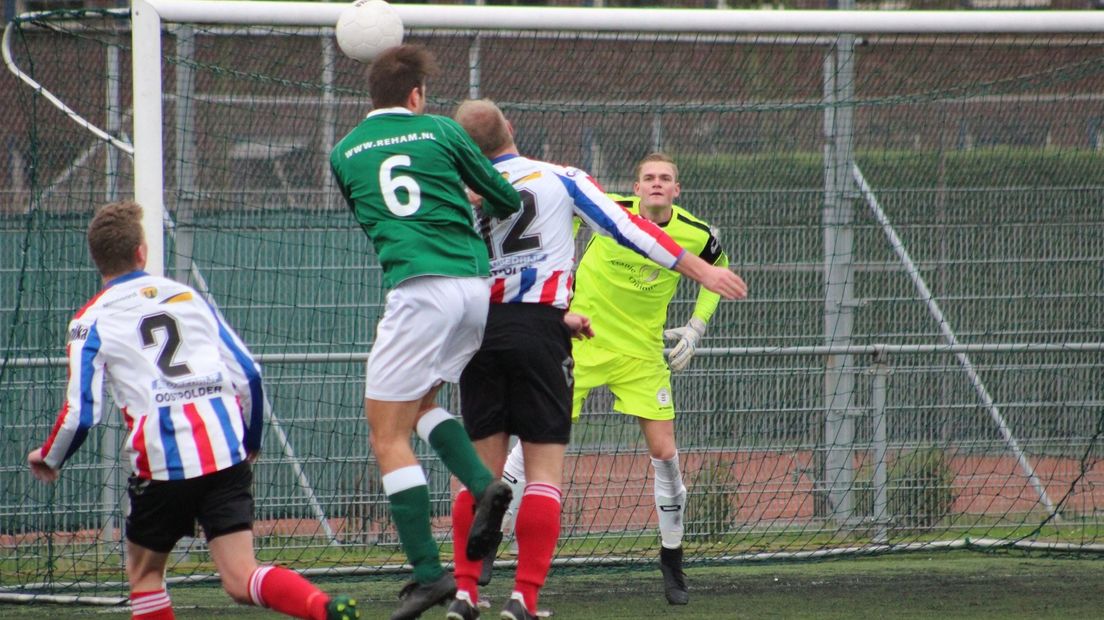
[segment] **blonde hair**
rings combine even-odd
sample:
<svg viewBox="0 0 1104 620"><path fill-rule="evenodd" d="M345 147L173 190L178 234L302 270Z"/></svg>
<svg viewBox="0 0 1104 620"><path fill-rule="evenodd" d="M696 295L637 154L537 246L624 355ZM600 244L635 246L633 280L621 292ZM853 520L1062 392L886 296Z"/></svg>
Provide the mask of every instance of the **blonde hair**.
<svg viewBox="0 0 1104 620"><path fill-rule="evenodd" d="M679 171L678 167L674 160L668 154L661 152L653 152L640 160L636 165L634 172L634 180L639 182L642 169L646 163L657 162L667 163L672 166L674 173L675 180L677 183Z"/></svg>
<svg viewBox="0 0 1104 620"><path fill-rule="evenodd" d="M478 100L467 100L461 103L454 113L454 120L464 128L485 155L489 156L512 144L512 138L507 121L498 106L491 99L480 99Z"/></svg>

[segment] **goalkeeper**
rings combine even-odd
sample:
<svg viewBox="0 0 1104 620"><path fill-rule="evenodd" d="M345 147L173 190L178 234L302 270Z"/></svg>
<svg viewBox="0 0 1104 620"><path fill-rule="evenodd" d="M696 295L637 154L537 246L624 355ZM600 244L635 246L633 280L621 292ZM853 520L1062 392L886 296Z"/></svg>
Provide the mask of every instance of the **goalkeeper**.
<svg viewBox="0 0 1104 620"><path fill-rule="evenodd" d="M687 325L664 331L668 307L675 294L680 275L626 249L607 237L594 235L589 242L578 267L571 310L590 317L595 337L572 345L575 369L573 419L577 419L589 391L606 384L615 396L614 411L636 416L649 451L654 472L654 495L661 539L660 564L667 601L674 606L689 603L688 589L683 568L682 540L686 490L681 474L674 425L675 409L669 373L683 371L689 364L721 297L702 287ZM693 252L712 265L726 267L729 262L712 227L673 203L680 195L677 164L664 153L652 153L639 162L635 170L634 197L614 197L624 208L653 222L689 252ZM516 447L509 455L502 479L524 487L524 462ZM667 358L663 359L663 337L676 341Z"/></svg>

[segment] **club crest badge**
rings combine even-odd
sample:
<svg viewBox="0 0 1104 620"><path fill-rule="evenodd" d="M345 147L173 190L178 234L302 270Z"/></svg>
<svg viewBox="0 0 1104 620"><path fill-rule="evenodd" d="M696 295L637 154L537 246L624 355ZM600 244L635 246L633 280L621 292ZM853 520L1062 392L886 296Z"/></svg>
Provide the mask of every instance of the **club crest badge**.
<svg viewBox="0 0 1104 620"><path fill-rule="evenodd" d="M667 387L663 387L658 391L656 395L657 401L661 406L666 406L670 405L671 401L671 395L669 390Z"/></svg>

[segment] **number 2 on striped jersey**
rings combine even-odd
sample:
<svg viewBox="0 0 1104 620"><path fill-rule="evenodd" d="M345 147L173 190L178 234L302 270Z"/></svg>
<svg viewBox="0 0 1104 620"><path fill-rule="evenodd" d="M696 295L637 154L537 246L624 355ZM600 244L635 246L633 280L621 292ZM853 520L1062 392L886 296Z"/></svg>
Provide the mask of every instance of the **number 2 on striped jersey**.
<svg viewBox="0 0 1104 620"><path fill-rule="evenodd" d="M536 218L537 213L536 196L530 189L522 189L518 191L521 198L522 209L513 218L513 222L502 241L500 251L496 251L490 232L492 226L490 218L481 218L481 233L486 243L489 256L492 260L498 257L506 256L541 248L541 238L539 234L526 234L527 230Z"/></svg>
<svg viewBox="0 0 1104 620"><path fill-rule="evenodd" d="M169 313L159 313L142 317L139 324L139 331L143 347L148 348L159 344L157 336L158 331L163 334L163 342L156 361L158 367L166 377L175 378L193 373L186 363L173 363L173 359L181 342L180 333L177 322Z"/></svg>

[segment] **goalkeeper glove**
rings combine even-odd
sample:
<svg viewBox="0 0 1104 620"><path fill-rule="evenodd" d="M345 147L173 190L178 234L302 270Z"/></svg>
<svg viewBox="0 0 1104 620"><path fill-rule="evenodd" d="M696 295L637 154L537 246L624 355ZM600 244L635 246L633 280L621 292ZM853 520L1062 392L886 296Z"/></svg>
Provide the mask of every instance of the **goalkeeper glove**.
<svg viewBox="0 0 1104 620"><path fill-rule="evenodd" d="M678 339L677 343L668 355L670 369L674 372L679 372L686 368L696 351L696 346L706 329L706 323L697 317L692 317L684 327L669 329L664 331L664 338L671 340Z"/></svg>

